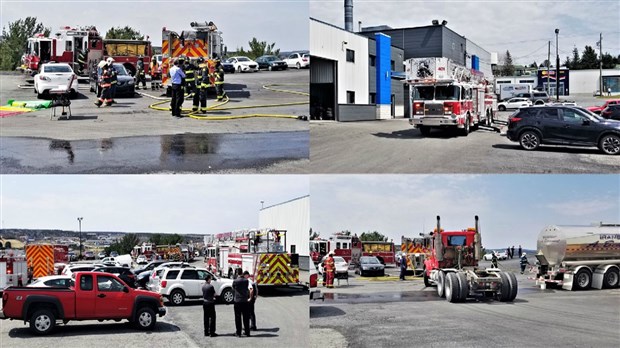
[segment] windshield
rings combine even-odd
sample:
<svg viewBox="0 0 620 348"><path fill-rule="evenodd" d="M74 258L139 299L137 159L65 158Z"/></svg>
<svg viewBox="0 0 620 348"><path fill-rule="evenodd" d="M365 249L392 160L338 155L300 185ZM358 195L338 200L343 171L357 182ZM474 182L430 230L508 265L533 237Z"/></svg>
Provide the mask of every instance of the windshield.
<svg viewBox="0 0 620 348"><path fill-rule="evenodd" d="M113 64L114 68L119 76L125 75L129 75L128 74L125 68L122 64Z"/></svg>
<svg viewBox="0 0 620 348"><path fill-rule="evenodd" d="M371 257L373 258L369 257L368 258L362 257L364 258L361 258L360 262L364 264L378 264L380 263L377 258Z"/></svg>
<svg viewBox="0 0 620 348"><path fill-rule="evenodd" d="M414 100L459 100L460 96L460 87L451 85L449 86L419 86L414 88Z"/></svg>
<svg viewBox="0 0 620 348"><path fill-rule="evenodd" d="M262 58L266 61L275 61L279 59L275 56L266 56Z"/></svg>
<svg viewBox="0 0 620 348"><path fill-rule="evenodd" d="M48 65L44 66L44 72L47 73L72 73L72 72L71 68L67 65Z"/></svg>
<svg viewBox="0 0 620 348"><path fill-rule="evenodd" d="M588 117L595 120L596 121L602 121L606 120L602 117L584 108L580 107L574 107L574 109L576 109L580 111Z"/></svg>
<svg viewBox="0 0 620 348"><path fill-rule="evenodd" d="M236 59L239 61L242 62L250 61L250 59L246 57L240 57Z"/></svg>

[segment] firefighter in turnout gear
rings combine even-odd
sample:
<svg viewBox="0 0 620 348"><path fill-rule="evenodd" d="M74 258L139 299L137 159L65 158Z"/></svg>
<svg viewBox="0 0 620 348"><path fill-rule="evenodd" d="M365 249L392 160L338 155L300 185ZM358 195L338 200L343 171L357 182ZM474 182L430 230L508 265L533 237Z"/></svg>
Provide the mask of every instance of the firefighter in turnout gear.
<svg viewBox="0 0 620 348"><path fill-rule="evenodd" d="M151 89L154 90L158 90L160 89L161 79L161 71L156 57L153 57L151 62L150 65L151 85Z"/></svg>
<svg viewBox="0 0 620 348"><path fill-rule="evenodd" d="M210 81L210 77L208 64L203 57L198 58L199 70L200 74L199 75L199 79L196 81L200 83L199 88L200 86L200 94L199 98L200 104L200 113L206 113L207 109L207 89L211 86Z"/></svg>
<svg viewBox="0 0 620 348"><path fill-rule="evenodd" d="M324 262L323 268L326 275L326 284L325 284L327 288L333 288L333 284L335 272L335 264L333 256L333 252L330 252Z"/></svg>
<svg viewBox="0 0 620 348"><path fill-rule="evenodd" d="M118 73L115 68L113 62L114 64L114 60L111 56L107 59L108 69L111 79L110 94L111 103L115 103L114 98L115 100L115 96L118 80L118 76L117 78Z"/></svg>
<svg viewBox="0 0 620 348"><path fill-rule="evenodd" d="M142 83L143 89L146 90L146 81L144 60L142 56L139 56L137 64L137 74L136 89L138 90L140 89L139 84Z"/></svg>
<svg viewBox="0 0 620 348"><path fill-rule="evenodd" d="M188 59L186 59L184 67L184 71L186 76L185 81L186 95L192 95L193 101L192 107L192 111L198 111L199 100L200 96L198 90L196 82L196 75L197 69L195 65Z"/></svg>
<svg viewBox="0 0 620 348"><path fill-rule="evenodd" d="M224 79L224 70L222 65L219 59L216 62L216 66L214 74L215 80L215 85L217 96L217 101L222 101L226 95L223 89Z"/></svg>
<svg viewBox="0 0 620 348"><path fill-rule="evenodd" d="M98 65L101 69L101 73L99 77L99 84L101 88L101 95L95 104L99 107L105 103L106 106L110 106L112 102L110 95L111 81L111 75L109 69L109 67L104 60Z"/></svg>

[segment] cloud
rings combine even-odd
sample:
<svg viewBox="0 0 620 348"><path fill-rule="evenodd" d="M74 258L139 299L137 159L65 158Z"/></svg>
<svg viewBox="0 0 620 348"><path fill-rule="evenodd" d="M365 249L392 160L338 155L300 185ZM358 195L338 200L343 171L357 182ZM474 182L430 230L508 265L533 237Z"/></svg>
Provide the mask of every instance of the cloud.
<svg viewBox="0 0 620 348"><path fill-rule="evenodd" d="M555 202L545 205L546 208L550 209L559 215L583 217L592 216L602 212L608 211L611 209L617 209L617 205L609 205L605 203L611 200L619 201L617 196L614 198L610 197L586 199L576 199L567 201Z"/></svg>

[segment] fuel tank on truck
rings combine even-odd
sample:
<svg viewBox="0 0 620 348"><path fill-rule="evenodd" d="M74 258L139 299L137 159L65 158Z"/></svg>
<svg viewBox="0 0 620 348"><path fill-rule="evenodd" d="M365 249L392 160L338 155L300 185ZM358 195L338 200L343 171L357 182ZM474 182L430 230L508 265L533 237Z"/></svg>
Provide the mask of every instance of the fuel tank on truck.
<svg viewBox="0 0 620 348"><path fill-rule="evenodd" d="M541 231L538 237L537 244L537 253L542 253L550 266L560 265L562 262L575 261L615 259L620 258L620 225L602 224L588 226L568 226L554 225L548 226Z"/></svg>

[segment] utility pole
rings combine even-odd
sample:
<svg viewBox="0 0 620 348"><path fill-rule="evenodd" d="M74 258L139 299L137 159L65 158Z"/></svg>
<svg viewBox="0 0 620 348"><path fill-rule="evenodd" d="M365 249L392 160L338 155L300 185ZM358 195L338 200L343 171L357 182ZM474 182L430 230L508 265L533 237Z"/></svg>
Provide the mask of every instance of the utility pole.
<svg viewBox="0 0 620 348"><path fill-rule="evenodd" d="M550 86L549 82L550 68L550 45L551 41L549 39L548 44L548 50L547 69L547 93L550 97Z"/></svg>
<svg viewBox="0 0 620 348"><path fill-rule="evenodd" d="M600 60L600 90L600 95L603 96L604 94L603 87L604 89L603 82L603 77L602 72L603 64L602 45L602 33L600 33L600 39L598 44L599 48Z"/></svg>
<svg viewBox="0 0 620 348"><path fill-rule="evenodd" d="M560 83L559 85L560 79L560 63L559 52L558 41L559 29L555 29L556 39L556 77L555 75L556 81L556 101L559 102L559 95Z"/></svg>

